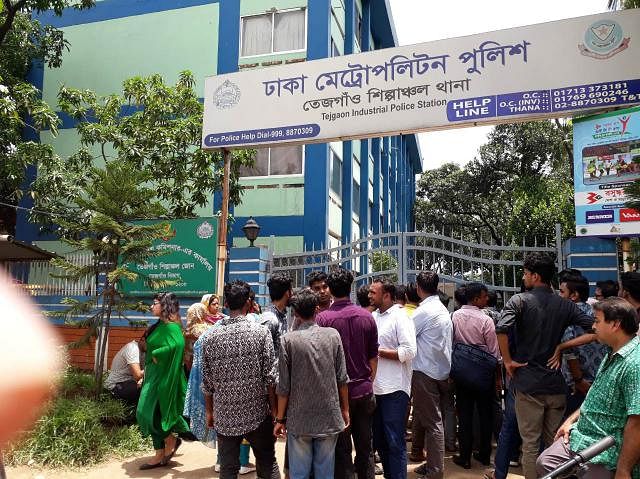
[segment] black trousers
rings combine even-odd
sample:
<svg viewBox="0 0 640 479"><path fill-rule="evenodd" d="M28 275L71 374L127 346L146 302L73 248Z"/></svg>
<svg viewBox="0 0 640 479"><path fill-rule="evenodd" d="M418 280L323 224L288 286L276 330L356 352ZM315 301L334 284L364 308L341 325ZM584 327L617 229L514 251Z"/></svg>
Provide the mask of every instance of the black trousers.
<svg viewBox="0 0 640 479"><path fill-rule="evenodd" d="M375 479L375 474L372 441L373 414L376 406L374 394L355 399L350 399L349 404L351 426L339 434L336 445L334 479L351 479L355 473L358 479ZM352 438L356 453L354 463L352 459Z"/></svg>
<svg viewBox="0 0 640 479"><path fill-rule="evenodd" d="M494 411L493 406L495 394L493 388L488 392L481 392L474 389L467 388L460 384L456 384L456 402L458 413L458 423L459 445L460 457L465 461L470 461L472 452L473 439L474 433L473 429L474 407L477 407L479 419L479 430L478 434L479 442L479 455L484 460L489 461L491 454L491 443L493 428L493 421Z"/></svg>
<svg viewBox="0 0 640 479"><path fill-rule="evenodd" d="M239 453L242 440L245 437L250 444L256 460L256 469L257 477L264 479L275 477L279 477L275 455L275 445L273 433L273 421L271 416L266 416L262 423L255 430L240 436L226 436L219 434L217 435L220 463L220 479L237 479L240 468Z"/></svg>
<svg viewBox="0 0 640 479"><path fill-rule="evenodd" d="M117 383L114 388L111 392L113 396L119 399L124 401L128 404L134 407L137 406L140 394L140 388L138 388L136 380L129 380L119 383Z"/></svg>

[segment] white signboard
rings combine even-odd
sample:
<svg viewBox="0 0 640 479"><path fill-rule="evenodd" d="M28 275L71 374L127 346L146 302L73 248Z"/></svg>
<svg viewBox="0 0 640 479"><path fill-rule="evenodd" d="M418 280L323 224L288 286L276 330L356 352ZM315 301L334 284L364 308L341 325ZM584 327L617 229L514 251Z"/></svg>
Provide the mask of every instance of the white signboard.
<svg viewBox="0 0 640 479"><path fill-rule="evenodd" d="M203 148L210 149L252 146L291 142L325 142L341 139L377 136L544 117L565 117L577 112L608 109L614 106L640 103L640 9L608 13L358 54L207 77L205 85L205 110L203 130Z"/></svg>

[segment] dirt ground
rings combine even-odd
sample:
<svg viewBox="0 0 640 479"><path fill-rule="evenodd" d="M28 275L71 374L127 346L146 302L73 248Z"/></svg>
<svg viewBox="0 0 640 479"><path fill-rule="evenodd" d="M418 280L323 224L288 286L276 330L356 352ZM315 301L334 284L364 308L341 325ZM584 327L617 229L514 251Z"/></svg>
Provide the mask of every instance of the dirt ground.
<svg viewBox="0 0 640 479"><path fill-rule="evenodd" d="M151 456L110 461L91 468L71 470L43 470L27 467L7 468L7 479L104 479L127 478L182 478L186 479L205 478L216 478L220 476L212 468L216 458L216 451L206 447L197 442L184 442L169 467L156 469L148 471L141 471L137 468ZM478 463L472 460L473 469L465 470L451 463L451 454L446 453L445 475L446 479L480 479L486 468ZM284 453L284 443L280 440L276 446L277 459L282 469ZM412 471L420 463L409 463L409 479L419 477ZM509 475L509 479L521 479L522 470L518 468ZM240 477L247 479L255 479L255 472ZM382 475L376 477L382 479Z"/></svg>

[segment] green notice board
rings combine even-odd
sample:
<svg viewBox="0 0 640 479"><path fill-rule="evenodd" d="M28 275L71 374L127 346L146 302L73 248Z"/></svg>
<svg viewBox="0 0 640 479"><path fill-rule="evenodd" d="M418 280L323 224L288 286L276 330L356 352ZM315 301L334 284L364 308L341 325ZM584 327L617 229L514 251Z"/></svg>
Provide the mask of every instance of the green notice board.
<svg viewBox="0 0 640 479"><path fill-rule="evenodd" d="M169 221L170 225L166 237L154 244L155 249L167 251L167 253L157 257L151 258L144 264L128 265L132 270L155 279L177 281L177 283L165 289L169 290L181 296L197 296L216 291L217 263L218 218L210 218L185 219ZM124 282L123 289L126 294L134 296L147 296L155 292L140 278L134 282ZM152 224L154 221L140 221L139 224Z"/></svg>

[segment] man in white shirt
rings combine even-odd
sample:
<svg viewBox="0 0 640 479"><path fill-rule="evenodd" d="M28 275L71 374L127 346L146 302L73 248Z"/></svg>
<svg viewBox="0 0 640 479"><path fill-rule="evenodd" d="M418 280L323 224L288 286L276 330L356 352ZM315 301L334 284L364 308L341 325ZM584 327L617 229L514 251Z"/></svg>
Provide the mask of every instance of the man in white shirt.
<svg viewBox="0 0 640 479"><path fill-rule="evenodd" d="M128 343L119 350L114 357L109 374L104 383L104 387L110 391L115 397L135 406L138 402L143 375L143 371L141 367L143 354L146 349L145 335L138 341L132 341Z"/></svg>
<svg viewBox="0 0 640 479"><path fill-rule="evenodd" d="M399 305L395 304L395 286L387 280L376 279L370 286L369 297L371 305L377 309L373 314L378 329L379 355L377 371L373 386L377 406L374 415L373 433L375 449L379 452L384 470L384 477L390 479L405 479L407 475L407 459L405 437L405 426L406 414L411 392L412 360L416 353L416 337L413 323Z"/></svg>
<svg viewBox="0 0 640 479"><path fill-rule="evenodd" d="M414 401L412 428L413 438L412 447L426 448L427 454L427 462L416 469L416 473L429 479L442 479L444 466L444 432L441 407L441 401L446 395L449 387L448 380L451 367L452 338L453 328L449 313L440 300L438 293L439 278L435 272L423 271L416 277L417 291L421 301L412 318L415 326L417 347L417 354L413 361L413 371L412 386Z"/></svg>

